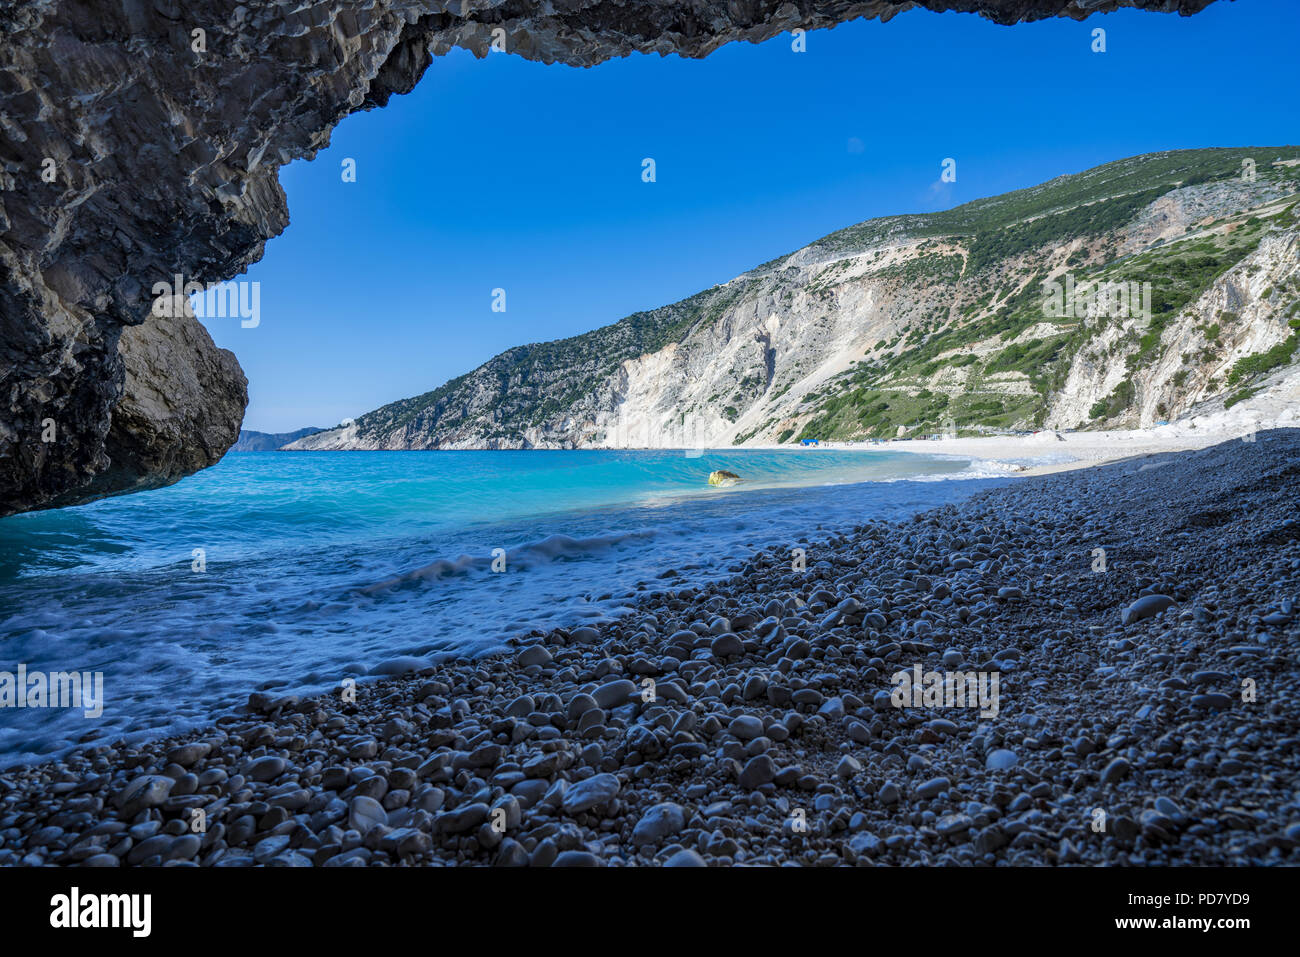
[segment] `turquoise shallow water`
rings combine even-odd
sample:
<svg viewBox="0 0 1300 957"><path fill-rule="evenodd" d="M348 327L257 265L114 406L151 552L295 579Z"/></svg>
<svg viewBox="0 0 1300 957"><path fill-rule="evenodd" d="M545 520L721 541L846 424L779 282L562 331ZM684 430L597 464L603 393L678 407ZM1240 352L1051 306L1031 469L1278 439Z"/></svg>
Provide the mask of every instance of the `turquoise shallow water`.
<svg viewBox="0 0 1300 957"><path fill-rule="evenodd" d="M262 686L318 690L400 655L440 658L489 652L518 632L623 614L640 593L665 587L658 576L670 567L697 578L725 574L728 565L771 543L791 547L874 517L897 517L959 499L989 483L967 477L967 461L873 450L703 452L600 452L232 453L216 466L166 489L0 520L0 671L102 671L106 701L102 717L87 718L78 710L0 708L0 764L56 753L89 732L112 740L192 726ZM719 467L741 474L746 482L732 489L710 489L706 476ZM504 557L505 572L492 571L493 554ZM195 571L195 549L203 550L204 570Z"/></svg>

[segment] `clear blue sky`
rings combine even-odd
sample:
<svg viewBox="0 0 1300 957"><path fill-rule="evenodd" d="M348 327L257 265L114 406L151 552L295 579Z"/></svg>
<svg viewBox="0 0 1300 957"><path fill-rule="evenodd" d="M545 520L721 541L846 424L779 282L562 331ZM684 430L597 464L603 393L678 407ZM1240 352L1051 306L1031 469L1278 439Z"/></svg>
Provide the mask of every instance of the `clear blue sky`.
<svg viewBox="0 0 1300 957"><path fill-rule="evenodd" d="M327 150L282 170L292 223L243 278L261 282L261 323L246 330L234 319L205 320L219 345L234 350L251 382L245 428L269 431L331 425L396 399L427 391L515 344L567 337L694 293L844 226L876 216L940 209L1145 151L1208 146L1275 145L1300 141L1295 44L1300 32L1300 1L1222 0L1192 18L1135 11L1003 28L971 15L913 10L887 23L857 22L807 35L807 52L793 53L788 34L761 45L732 44L701 61L640 55L584 70L497 54L478 61L462 50L435 60L414 92L340 123ZM957 160L957 183L939 185L940 163L949 156ZM1107 53L1092 53L1091 31L1106 29ZM657 183L641 182L644 157L656 159ZM357 183L341 181L343 158L356 159ZM507 312L492 312L492 289L505 288Z"/></svg>

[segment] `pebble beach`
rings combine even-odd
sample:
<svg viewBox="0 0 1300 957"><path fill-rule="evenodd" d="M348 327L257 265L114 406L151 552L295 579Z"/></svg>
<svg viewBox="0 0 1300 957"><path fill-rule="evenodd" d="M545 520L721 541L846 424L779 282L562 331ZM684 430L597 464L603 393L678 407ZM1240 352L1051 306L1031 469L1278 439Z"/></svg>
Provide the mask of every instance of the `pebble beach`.
<svg viewBox="0 0 1300 957"><path fill-rule="evenodd" d="M642 598L635 614L596 625L540 631L519 639L509 654L454 661L308 698L262 691L203 731L138 744L91 742L59 760L0 773L0 865L157 866L566 866L1247 865L1300 863L1300 624L1294 606L1300 590L1300 431L1284 428L1198 450L1163 453L1016 481L912 518L830 530L803 550L770 549L735 565L728 580L701 582L670 573ZM996 676L996 707L896 695L898 673Z"/></svg>

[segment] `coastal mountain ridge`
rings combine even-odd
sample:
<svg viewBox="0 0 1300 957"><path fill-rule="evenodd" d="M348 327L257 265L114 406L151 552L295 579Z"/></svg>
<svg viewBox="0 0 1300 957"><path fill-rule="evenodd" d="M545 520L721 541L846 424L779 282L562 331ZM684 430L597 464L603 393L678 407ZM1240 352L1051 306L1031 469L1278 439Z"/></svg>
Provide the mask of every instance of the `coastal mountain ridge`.
<svg viewBox="0 0 1300 957"><path fill-rule="evenodd" d="M266 433L258 431L241 429L237 440L230 450L236 452L255 452L276 451L297 440L317 433L324 430L314 427L307 427L290 432L282 433Z"/></svg>
<svg viewBox="0 0 1300 957"><path fill-rule="evenodd" d="M844 440L1003 429L1145 427L1212 402L1228 406L1248 399L1264 379L1292 361L1300 337L1300 146L1177 150L1132 157L941 212L877 218L843 229L698 294L571 338L515 347L429 392L385 405L341 426L294 441L288 449L638 448L792 443L804 438ZM1060 290L1123 290L1122 298L1063 299Z"/></svg>

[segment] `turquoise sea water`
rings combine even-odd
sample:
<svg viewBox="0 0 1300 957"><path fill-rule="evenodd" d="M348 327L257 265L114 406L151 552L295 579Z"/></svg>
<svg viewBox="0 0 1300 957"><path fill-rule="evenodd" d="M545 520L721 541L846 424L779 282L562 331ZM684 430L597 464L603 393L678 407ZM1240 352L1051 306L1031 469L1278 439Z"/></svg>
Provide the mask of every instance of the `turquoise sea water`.
<svg viewBox="0 0 1300 957"><path fill-rule="evenodd" d="M689 578L715 576L770 543L791 548L874 517L900 517L964 497L989 483L971 477L967 461L873 450L650 452L592 451L229 454L220 464L166 489L0 520L0 671L103 671L104 715L88 719L78 710L0 708L0 765L56 753L88 733L110 740L192 726L262 687L324 690L348 675L399 668L402 655L437 660L489 652L520 632L620 615L640 594L673 586L659 575L672 568ZM722 468L744 476L744 483L728 490L707 487L708 472Z"/></svg>

